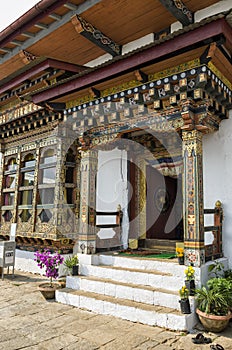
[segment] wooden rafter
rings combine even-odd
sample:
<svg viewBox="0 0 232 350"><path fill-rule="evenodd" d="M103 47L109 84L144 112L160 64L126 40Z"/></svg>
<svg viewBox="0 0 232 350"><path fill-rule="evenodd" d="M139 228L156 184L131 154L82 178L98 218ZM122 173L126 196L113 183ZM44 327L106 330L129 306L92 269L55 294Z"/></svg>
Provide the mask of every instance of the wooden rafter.
<svg viewBox="0 0 232 350"><path fill-rule="evenodd" d="M194 16L193 14L181 0L160 0L160 1L164 7L165 6L170 13L179 21L185 26L190 24L194 22Z"/></svg>
<svg viewBox="0 0 232 350"><path fill-rule="evenodd" d="M26 50L37 41L42 39L54 31L70 21L70 17L76 14L77 10L79 15L80 14L86 11L97 4L103 0L87 0L78 6L73 6L71 10L62 16L60 20L55 20L53 23L49 24L47 28L42 29L37 33L30 33L26 28L20 33L29 39L23 42L21 46L17 46L11 49L7 49L5 46L7 42L2 43L0 50L6 53L0 56L0 64L2 64L8 60L9 58L14 56L22 50ZM12 37L9 41L13 41ZM44 16L46 18L46 12ZM64 6L68 8L68 6ZM69 4L64 4L67 5Z"/></svg>
<svg viewBox="0 0 232 350"><path fill-rule="evenodd" d="M116 43L111 39L100 31L100 30L96 28L91 24L89 23L79 15L75 15L72 19L72 23L74 26L76 31L99 47L113 56L117 56L121 54L121 46Z"/></svg>

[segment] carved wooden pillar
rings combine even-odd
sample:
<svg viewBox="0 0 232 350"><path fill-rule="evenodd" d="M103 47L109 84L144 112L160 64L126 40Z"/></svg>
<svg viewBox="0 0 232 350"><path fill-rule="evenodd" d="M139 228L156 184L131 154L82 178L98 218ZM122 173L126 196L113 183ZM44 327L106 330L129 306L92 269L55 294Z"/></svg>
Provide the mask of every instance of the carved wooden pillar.
<svg viewBox="0 0 232 350"><path fill-rule="evenodd" d="M2 145L0 143L0 204L2 207L3 203L3 196L2 192L3 188L3 180L4 164L4 149ZM2 221L2 215L0 215L0 224Z"/></svg>
<svg viewBox="0 0 232 350"><path fill-rule="evenodd" d="M32 219L33 227L33 231L34 233L36 229L35 229L37 214L37 210L38 192L38 176L39 172L40 154L40 149L39 142L36 143L35 159L35 163L34 182L34 186L32 204Z"/></svg>
<svg viewBox="0 0 232 350"><path fill-rule="evenodd" d="M13 210L12 215L13 213L12 222L13 223L17 223L17 217L18 205L19 187L20 170L21 160L21 149L19 146L16 159L17 165L17 169L15 183L15 192L14 201Z"/></svg>
<svg viewBox="0 0 232 350"><path fill-rule="evenodd" d="M56 153L56 168L55 189L54 206L53 223L56 229L55 231L56 233L56 238L59 238L63 236L63 227L61 226L65 225L66 212L64 210L64 205L65 201L64 197L65 179L65 168L64 168L66 153L67 152L66 139L64 138L57 138Z"/></svg>
<svg viewBox="0 0 232 350"><path fill-rule="evenodd" d="M139 170L140 168L139 175L139 221L139 225L140 239L146 239L146 189L147 191L146 184L146 160L141 157L139 157Z"/></svg>
<svg viewBox="0 0 232 350"><path fill-rule="evenodd" d="M78 251L83 253L90 254L95 253L96 247L96 236L95 219L96 197L96 176L97 172L98 156L97 151L91 150L81 151L81 161L80 168L81 172L80 203L80 215L79 236Z"/></svg>
<svg viewBox="0 0 232 350"><path fill-rule="evenodd" d="M183 184L184 233L185 259L185 264L188 265L191 263L195 266L199 266L205 262L204 235L204 217L203 194L203 180L202 157L202 134L195 129L187 131L183 131L182 135L183 141L183 159L184 163Z"/></svg>

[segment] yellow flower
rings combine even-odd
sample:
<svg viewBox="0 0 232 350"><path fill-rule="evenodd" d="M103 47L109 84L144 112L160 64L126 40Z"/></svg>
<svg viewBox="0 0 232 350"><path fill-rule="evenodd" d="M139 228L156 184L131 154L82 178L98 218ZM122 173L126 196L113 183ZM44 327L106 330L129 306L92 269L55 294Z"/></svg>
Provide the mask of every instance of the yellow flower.
<svg viewBox="0 0 232 350"><path fill-rule="evenodd" d="M180 247L177 247L176 249L176 253L177 257L182 257L184 254L184 249Z"/></svg>
<svg viewBox="0 0 232 350"><path fill-rule="evenodd" d="M188 266L186 270L185 268L185 272L184 270L187 280L191 280L194 279L195 270L194 269L192 266Z"/></svg>

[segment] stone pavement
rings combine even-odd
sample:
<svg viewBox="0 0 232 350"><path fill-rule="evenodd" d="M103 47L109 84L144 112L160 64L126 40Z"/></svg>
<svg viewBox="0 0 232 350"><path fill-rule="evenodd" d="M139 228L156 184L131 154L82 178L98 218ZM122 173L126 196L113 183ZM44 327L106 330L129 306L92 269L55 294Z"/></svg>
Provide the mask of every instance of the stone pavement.
<svg viewBox="0 0 232 350"><path fill-rule="evenodd" d="M68 350L92 350L96 349L107 350L135 349L144 350L152 349L159 350L191 350L210 349L210 345L194 345L191 340L194 334L186 334L182 332L175 332L156 327L148 326L123 320L110 316L105 316L82 310L67 305L59 304L54 301L46 301L37 289L38 283L45 280L42 276L16 271L14 279L12 275L6 276L4 280L0 280L0 350L26 349L37 350L57 350L61 349ZM214 344L219 344L223 346L225 350L232 350L232 321L229 326L223 333L217 334L209 333L204 335L212 338Z"/></svg>

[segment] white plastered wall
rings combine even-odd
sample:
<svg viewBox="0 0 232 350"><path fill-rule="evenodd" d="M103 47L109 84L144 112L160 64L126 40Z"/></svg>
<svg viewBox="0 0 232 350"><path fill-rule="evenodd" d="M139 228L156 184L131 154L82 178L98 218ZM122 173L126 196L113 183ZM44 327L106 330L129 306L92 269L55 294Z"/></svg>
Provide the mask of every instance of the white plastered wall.
<svg viewBox="0 0 232 350"><path fill-rule="evenodd" d="M230 110L230 118L222 121L218 131L212 134L205 135L203 138L203 153L204 199L204 208L214 208L216 200L220 200L223 205L224 214L223 229L223 250L224 256L228 258L230 268L232 268L232 110ZM206 220L207 224L213 224L213 222L209 223Z"/></svg>
<svg viewBox="0 0 232 350"><path fill-rule="evenodd" d="M128 196L127 168L127 152L116 148L110 151L98 151L98 162L97 185L96 208L97 211L114 212L116 211L119 203L123 212L123 227L122 228L123 232L123 236L128 234L128 229L127 225L124 225L124 222L127 216ZM111 238L114 234L114 230L112 233L112 229L101 229L98 235L102 238ZM114 222L103 221L105 220L102 218L101 223L105 223L109 224ZM110 217L105 219L112 220ZM127 240L127 236L125 239Z"/></svg>

